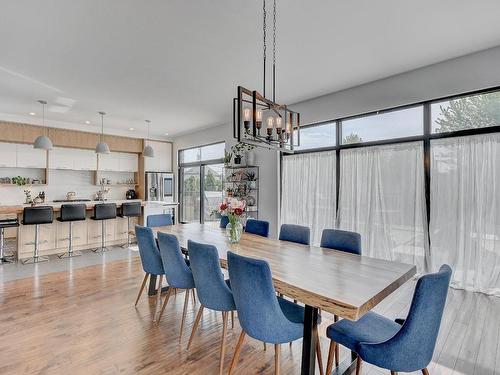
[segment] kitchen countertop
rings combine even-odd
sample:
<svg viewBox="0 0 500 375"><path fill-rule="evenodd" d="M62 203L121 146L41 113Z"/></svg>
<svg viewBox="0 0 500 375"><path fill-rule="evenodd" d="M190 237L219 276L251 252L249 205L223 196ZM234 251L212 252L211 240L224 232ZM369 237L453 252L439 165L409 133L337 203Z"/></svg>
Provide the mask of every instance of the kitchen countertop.
<svg viewBox="0 0 500 375"><path fill-rule="evenodd" d="M18 205L0 205L0 215L17 214L22 214L25 207L31 207L31 205L20 204ZM52 206L55 212L59 211L62 204L73 204L70 202L59 202L55 203L50 201L35 206ZM134 199L132 200L107 200L103 203L114 203L118 206L121 206L125 202L140 202L144 206L145 202L139 199ZM88 210L92 210L96 204L104 202L96 201L92 201L78 202L78 201L74 204L85 204L87 209Z"/></svg>

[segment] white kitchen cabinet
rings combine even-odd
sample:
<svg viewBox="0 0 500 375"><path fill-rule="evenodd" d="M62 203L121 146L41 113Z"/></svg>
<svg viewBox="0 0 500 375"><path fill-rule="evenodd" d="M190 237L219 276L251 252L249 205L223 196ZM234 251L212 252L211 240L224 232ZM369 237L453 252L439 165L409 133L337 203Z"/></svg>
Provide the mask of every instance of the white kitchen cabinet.
<svg viewBox="0 0 500 375"><path fill-rule="evenodd" d="M110 153L108 154L99 154L98 157L98 170L101 171L119 171L120 165L120 159L117 153Z"/></svg>
<svg viewBox="0 0 500 375"><path fill-rule="evenodd" d="M144 159L145 161L145 171L166 172L172 172L172 143L156 141L146 140L144 144L149 145L153 148L155 156L151 158L148 157Z"/></svg>
<svg viewBox="0 0 500 375"><path fill-rule="evenodd" d="M0 143L0 167L10 167L14 168L17 166L16 161L17 157L16 159L17 151L16 144L12 143Z"/></svg>
<svg viewBox="0 0 500 375"><path fill-rule="evenodd" d="M47 168L47 150L34 149L33 145L17 144L16 151L16 155L17 161L16 166L20 168Z"/></svg>
<svg viewBox="0 0 500 375"><path fill-rule="evenodd" d="M138 170L138 156L137 154L125 153L117 153L117 154L119 161L119 171L126 172L137 172Z"/></svg>
<svg viewBox="0 0 500 375"><path fill-rule="evenodd" d="M72 170L74 166L74 160L73 162L74 155L72 152L76 150L61 148L54 148L48 151L48 157L49 163L48 165L50 169L61 169Z"/></svg>
<svg viewBox="0 0 500 375"><path fill-rule="evenodd" d="M74 156L73 158L74 164L73 168L76 170L80 170L93 171L97 170L97 155L94 150L84 150L77 149L73 150L72 149Z"/></svg>

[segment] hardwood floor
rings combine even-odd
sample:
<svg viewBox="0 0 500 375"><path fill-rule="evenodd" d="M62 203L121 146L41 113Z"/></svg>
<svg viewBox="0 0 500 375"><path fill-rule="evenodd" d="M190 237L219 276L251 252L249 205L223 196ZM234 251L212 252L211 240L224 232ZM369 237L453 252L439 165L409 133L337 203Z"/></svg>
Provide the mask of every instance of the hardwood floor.
<svg viewBox="0 0 500 375"><path fill-rule="evenodd" d="M0 374L186 374L218 374L222 315L205 309L190 350L186 348L198 307L190 297L187 312L186 325L180 346L178 339L184 299L183 292L172 297L158 326L151 321L156 300L144 293L135 309L134 304L143 276L139 258L127 260L12 281L0 283ZM450 374L491 375L500 374L500 348L498 344L500 331L500 299L451 289L433 361L429 367L430 374ZM243 346L235 374L272 374L274 369L274 350L264 351L261 343L247 337ZM392 318L404 316L409 307L414 282L409 282L376 307L375 311ZM296 374L300 372L301 344L298 340L291 346L281 345L281 374ZM236 318L235 328L228 327L227 346L224 367L226 374L241 330ZM327 357L329 343L325 336L325 329L333 320L333 316L325 313L321 330L323 359ZM361 374L389 374L365 363ZM349 354L344 348L340 354L343 359Z"/></svg>

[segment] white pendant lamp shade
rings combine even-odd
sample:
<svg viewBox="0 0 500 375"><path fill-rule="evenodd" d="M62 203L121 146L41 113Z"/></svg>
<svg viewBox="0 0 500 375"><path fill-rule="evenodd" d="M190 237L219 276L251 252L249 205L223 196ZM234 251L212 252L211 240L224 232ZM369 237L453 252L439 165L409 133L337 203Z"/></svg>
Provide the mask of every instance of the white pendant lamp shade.
<svg viewBox="0 0 500 375"><path fill-rule="evenodd" d="M45 124L45 106L47 102L43 100L38 100L38 101L42 106L42 123L44 134L39 136L35 139L33 147L36 149L49 150L53 149L53 145L50 139L47 135L45 135L46 131Z"/></svg>
<svg viewBox="0 0 500 375"><path fill-rule="evenodd" d="M109 154L110 152L109 146L108 146L106 142L98 142L96 146L95 152L98 154Z"/></svg>
<svg viewBox="0 0 500 375"><path fill-rule="evenodd" d="M98 112L101 116L101 131L100 140L97 144L95 150L96 153L99 154L109 154L110 152L109 145L108 147L107 143L103 141L103 118L105 114L105 112L101 112L103 111L99 112Z"/></svg>
<svg viewBox="0 0 500 375"><path fill-rule="evenodd" d="M146 145L143 150L143 156L146 157L154 157L154 150L151 145ZM147 138L149 138L149 132L150 120L145 120L147 128Z"/></svg>
<svg viewBox="0 0 500 375"><path fill-rule="evenodd" d="M50 150L53 148L53 145L51 141L51 139L44 135L40 135L42 136L39 136L35 139L34 146L35 149Z"/></svg>

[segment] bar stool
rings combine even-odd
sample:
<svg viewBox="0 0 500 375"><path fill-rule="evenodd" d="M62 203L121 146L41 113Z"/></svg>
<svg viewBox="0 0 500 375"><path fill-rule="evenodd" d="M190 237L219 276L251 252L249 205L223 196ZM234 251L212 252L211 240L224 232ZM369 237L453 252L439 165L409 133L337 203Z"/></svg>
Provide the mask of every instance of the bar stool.
<svg viewBox="0 0 500 375"><path fill-rule="evenodd" d="M14 258L14 255L6 255L5 252L5 247L4 230L5 228L14 227L19 227L19 223L17 217L16 218L0 220L0 264L5 263L12 263L13 261L14 260L8 258Z"/></svg>
<svg viewBox="0 0 500 375"><path fill-rule="evenodd" d="M94 206L94 215L90 218L93 220L97 220L101 221L102 228L101 233L101 247L93 250L95 252L104 252L108 250L105 245L106 235L106 220L115 219L117 215L117 209L115 203L99 203Z"/></svg>
<svg viewBox="0 0 500 375"><path fill-rule="evenodd" d="M122 218L127 218L127 243L121 246L125 248L130 247L131 243L130 219L132 217L139 217L141 214L141 202L126 202L122 204L121 213L117 215Z"/></svg>
<svg viewBox="0 0 500 375"><path fill-rule="evenodd" d="M73 221L82 221L86 220L86 204L63 204L61 206L60 215L57 219L57 221L62 222L68 222L69 224L68 250L69 251L58 255L59 258L79 256L82 254L78 251L74 252L72 244L73 242Z"/></svg>
<svg viewBox="0 0 500 375"><path fill-rule="evenodd" d="M25 207L23 211L23 216L22 225L35 225L35 229L34 252L33 257L26 259L22 261L23 264L43 262L49 260L49 258L45 256L39 256L39 226L42 224L53 224L53 207L49 206L41 206L37 207Z"/></svg>

